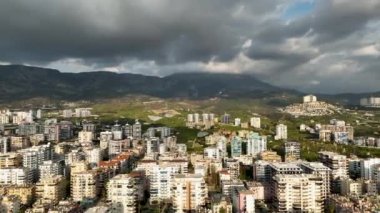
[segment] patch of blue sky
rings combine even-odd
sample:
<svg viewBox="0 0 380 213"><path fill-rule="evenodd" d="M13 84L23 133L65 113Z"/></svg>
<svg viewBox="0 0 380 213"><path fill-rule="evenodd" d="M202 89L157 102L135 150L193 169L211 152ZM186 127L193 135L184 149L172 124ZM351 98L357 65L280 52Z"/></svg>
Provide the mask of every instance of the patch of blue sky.
<svg viewBox="0 0 380 213"><path fill-rule="evenodd" d="M287 21L295 19L306 15L313 11L315 4L314 0L295 0L293 4L292 2L284 11L281 17L283 19Z"/></svg>

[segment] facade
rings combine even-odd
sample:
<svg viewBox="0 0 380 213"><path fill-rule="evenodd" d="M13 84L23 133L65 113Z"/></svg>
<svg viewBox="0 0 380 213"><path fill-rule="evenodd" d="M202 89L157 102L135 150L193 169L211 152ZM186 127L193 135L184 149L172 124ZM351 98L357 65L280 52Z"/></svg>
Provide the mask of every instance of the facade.
<svg viewBox="0 0 380 213"><path fill-rule="evenodd" d="M204 148L204 158L207 159L214 159L216 160L221 159L221 151L216 147L206 147L208 148Z"/></svg>
<svg viewBox="0 0 380 213"><path fill-rule="evenodd" d="M22 164L22 156L20 154L12 152L7 153L1 154L0 155L0 170L1 168L16 167L20 167Z"/></svg>
<svg viewBox="0 0 380 213"><path fill-rule="evenodd" d="M113 139L113 135L112 132L106 131L105 132L101 132L100 135L100 148L103 150L107 149L108 147L109 142Z"/></svg>
<svg viewBox="0 0 380 213"><path fill-rule="evenodd" d="M189 175L176 175L173 180L172 188L173 196L172 194L174 212L183 213L181 212L195 211L200 207L206 205L206 200L208 196L208 191L206 183L202 175L193 174Z"/></svg>
<svg viewBox="0 0 380 213"><path fill-rule="evenodd" d="M277 125L276 126L276 131L275 140L280 140L284 139L286 140L288 136L287 135L287 126L283 124L279 124Z"/></svg>
<svg viewBox="0 0 380 213"><path fill-rule="evenodd" d="M225 163L225 167L226 167L228 171L231 176L232 179L238 179L240 174L240 162L236 159L226 159L224 163Z"/></svg>
<svg viewBox="0 0 380 213"><path fill-rule="evenodd" d="M87 163L89 163L91 167L95 167L99 165L99 163L102 159L102 153L100 149L101 148L96 148L92 147L90 148L84 149L85 156Z"/></svg>
<svg viewBox="0 0 380 213"><path fill-rule="evenodd" d="M234 126L240 126L241 124L241 119L239 118L235 118L234 121Z"/></svg>
<svg viewBox="0 0 380 213"><path fill-rule="evenodd" d="M149 155L150 155L156 152L159 152L160 141L159 138L155 137L151 137L147 139L146 140L146 154Z"/></svg>
<svg viewBox="0 0 380 213"><path fill-rule="evenodd" d="M120 174L110 179L110 180L107 186L107 198L113 205L115 207L121 212L137 212L138 196L138 187L139 187L136 183L134 178L127 174Z"/></svg>
<svg viewBox="0 0 380 213"><path fill-rule="evenodd" d="M357 181L355 181L349 178L345 178L341 180L341 193L339 194L346 196L350 195L357 196L361 196L363 193L363 182L359 180Z"/></svg>
<svg viewBox="0 0 380 213"><path fill-rule="evenodd" d="M331 176L330 180L331 182L330 184L332 193L340 193L341 188L340 184L341 182L340 180L348 177L348 162L346 156L337 154L338 153L330 152L319 152L319 161L321 162L327 167L331 169Z"/></svg>
<svg viewBox="0 0 380 213"><path fill-rule="evenodd" d="M268 151L264 151L260 153L259 152L258 159L261 160L271 162L280 162L282 161L281 156L276 153L278 152L270 151L266 150Z"/></svg>
<svg viewBox="0 0 380 213"><path fill-rule="evenodd" d="M221 116L221 123L225 124L229 124L230 122L230 115L225 113L225 114Z"/></svg>
<svg viewBox="0 0 380 213"><path fill-rule="evenodd" d="M60 163L49 160L50 161L42 161L44 162L40 165L39 166L39 175L40 179L43 179L51 176L62 175L63 175L63 165L60 164Z"/></svg>
<svg viewBox="0 0 380 213"><path fill-rule="evenodd" d="M219 136L216 143L216 146L219 150L221 154L222 159L223 158L228 156L227 147L227 141L226 137L222 136Z"/></svg>
<svg viewBox="0 0 380 213"><path fill-rule="evenodd" d="M111 130L113 137L112 135L113 140L122 140L124 135L123 134L123 130L121 125L120 124L116 124L112 126Z"/></svg>
<svg viewBox="0 0 380 213"><path fill-rule="evenodd" d="M250 132L247 137L247 154L252 156L256 157L259 153L267 150L267 139L265 136L261 136L257 133L253 132Z"/></svg>
<svg viewBox="0 0 380 213"><path fill-rule="evenodd" d="M242 153L242 139L240 137L236 136L234 136L231 141L231 156L234 157L239 157Z"/></svg>
<svg viewBox="0 0 380 213"><path fill-rule="evenodd" d="M90 143L91 144L94 138L94 132L90 131L80 131L78 134L78 142L82 144Z"/></svg>
<svg viewBox="0 0 380 213"><path fill-rule="evenodd" d="M261 118L259 117L253 117L250 119L250 123L251 127L259 129L261 128Z"/></svg>
<svg viewBox="0 0 380 213"><path fill-rule="evenodd" d="M171 198L171 184L175 175L182 174L188 174L188 162L184 160L162 161L160 162L152 160L146 160L144 161L140 161L137 166L136 170L139 171L144 170L147 177L148 183L150 187L150 203L157 203Z"/></svg>
<svg viewBox="0 0 380 213"><path fill-rule="evenodd" d="M332 170L332 177L334 178L343 177L341 178L348 177L348 165L346 156L337 154L338 153L330 152L319 152L319 161Z"/></svg>
<svg viewBox="0 0 380 213"><path fill-rule="evenodd" d="M82 126L82 130L87 132L91 132L95 133L96 129L96 125L92 123L88 122L83 122Z"/></svg>
<svg viewBox="0 0 380 213"><path fill-rule="evenodd" d="M136 120L132 127L133 129L133 133L132 135L134 139L141 139L142 135L142 126L140 122L136 119Z"/></svg>
<svg viewBox="0 0 380 213"><path fill-rule="evenodd" d="M256 199L254 195L255 195L252 191L248 190L244 187L236 187L238 188L233 188L232 193L233 206L234 212L243 213L255 213L255 199Z"/></svg>
<svg viewBox="0 0 380 213"><path fill-rule="evenodd" d="M23 160L23 167L28 168L33 172L33 177L34 175L33 181L37 181L39 177L39 165L43 164L43 161L46 161L51 160L52 156L52 148L50 144L49 142L49 144L37 146L32 147L18 151L22 154Z"/></svg>
<svg viewBox="0 0 380 213"><path fill-rule="evenodd" d="M296 161L300 159L300 153L301 149L300 144L299 142L285 142L285 160L286 162L291 161Z"/></svg>
<svg viewBox="0 0 380 213"><path fill-rule="evenodd" d="M303 99L303 103L317 102L317 97L313 95L306 95L308 96L304 96Z"/></svg>
<svg viewBox="0 0 380 213"><path fill-rule="evenodd" d="M98 191L96 190L98 189L97 182L97 175L95 172L91 171L85 171L81 172L78 172L71 175L71 196L74 201L82 201L87 199L91 200L97 198Z"/></svg>
<svg viewBox="0 0 380 213"><path fill-rule="evenodd" d="M253 178L255 181L264 182L270 182L271 180L270 172L270 168L269 166L270 162L262 160L257 160L259 161L254 162L253 167Z"/></svg>
<svg viewBox="0 0 380 213"><path fill-rule="evenodd" d="M348 141L353 141L354 139L354 129L352 126L348 125L342 125L341 126L339 122L332 124L324 125L323 124L319 130L319 139L323 141L334 141L338 143L348 143Z"/></svg>
<svg viewBox="0 0 380 213"><path fill-rule="evenodd" d="M380 158L371 158L367 159L364 159L360 160L361 178L368 180L373 179L374 170L379 166L380 166Z"/></svg>
<svg viewBox="0 0 380 213"><path fill-rule="evenodd" d="M310 174L297 174L299 175L291 174L292 175L278 174L273 179L274 184L273 187L274 203L276 212L282 212L287 213L294 212L307 212L320 213L324 212L324 202L321 191L322 179Z"/></svg>
<svg viewBox="0 0 380 213"><path fill-rule="evenodd" d="M331 175L331 169L321 163L317 162L302 162L300 165L300 166L306 174L311 174L316 176L322 178L323 183L322 186L321 191L323 199L327 199L330 195L330 185L331 179L330 181Z"/></svg>
<svg viewBox="0 0 380 213"><path fill-rule="evenodd" d="M2 136L0 136L0 153L6 153L11 151L11 142L10 137Z"/></svg>
<svg viewBox="0 0 380 213"><path fill-rule="evenodd" d="M116 156L121 153L125 152L126 151L130 148L130 139L126 139L124 140L113 140L109 141L108 146L108 154L109 158L112 158Z"/></svg>
<svg viewBox="0 0 380 213"><path fill-rule="evenodd" d="M361 106L370 107L380 107L380 97L371 97L367 98L364 98L360 99L360 104Z"/></svg>
<svg viewBox="0 0 380 213"><path fill-rule="evenodd" d="M33 173L27 168L15 168L9 167L11 168L4 168L0 169L0 185L22 185L32 183L33 179Z"/></svg>
<svg viewBox="0 0 380 213"><path fill-rule="evenodd" d="M64 177L60 175L53 175L55 176L46 177L37 182L36 187L36 197L42 199L49 200L54 203L58 203L58 202L66 197L66 186Z"/></svg>

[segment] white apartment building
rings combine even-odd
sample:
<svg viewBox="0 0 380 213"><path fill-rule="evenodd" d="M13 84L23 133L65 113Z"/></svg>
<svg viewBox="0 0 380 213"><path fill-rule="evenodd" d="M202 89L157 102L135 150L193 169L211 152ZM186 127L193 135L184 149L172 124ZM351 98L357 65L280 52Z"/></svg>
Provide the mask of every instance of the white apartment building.
<svg viewBox="0 0 380 213"><path fill-rule="evenodd" d="M193 113L194 123L198 124L199 122L200 124L200 117L199 113L195 113L194 115Z"/></svg>
<svg viewBox="0 0 380 213"><path fill-rule="evenodd" d="M200 207L206 205L206 199L208 196L208 190L203 176L196 174L191 174L187 175L176 175L173 180L171 189L172 193L173 208L175 213L182 213L196 210Z"/></svg>
<svg viewBox="0 0 380 213"><path fill-rule="evenodd" d="M65 118L72 118L73 116L73 111L70 109L66 109L62 111L62 117Z"/></svg>
<svg viewBox="0 0 380 213"><path fill-rule="evenodd" d="M222 156L223 158L228 156L227 147L227 138L224 136L219 136L216 143L216 147L220 150L221 154L221 158Z"/></svg>
<svg viewBox="0 0 380 213"><path fill-rule="evenodd" d="M117 124L116 123L113 127L112 125L111 131L113 135L113 140L122 140L123 138L123 129L121 125Z"/></svg>
<svg viewBox="0 0 380 213"><path fill-rule="evenodd" d="M323 184L322 183L322 188L321 190L323 199L327 199L329 197L330 193L330 187L331 169L323 165L322 163L318 162L303 162L298 165L303 169L304 173L308 174L312 174L318 177L322 178Z"/></svg>
<svg viewBox="0 0 380 213"><path fill-rule="evenodd" d="M235 118L234 121L234 126L240 126L241 124L241 119L239 118Z"/></svg>
<svg viewBox="0 0 380 213"><path fill-rule="evenodd" d="M160 142L159 138L156 137L152 137L146 140L146 154L149 155L150 155L154 153L159 151L159 148Z"/></svg>
<svg viewBox="0 0 380 213"><path fill-rule="evenodd" d="M111 202L113 207L117 208L118 212L137 212L138 196L138 186L135 181L130 175L126 174L120 174L110 179L107 185L107 200Z"/></svg>
<svg viewBox="0 0 380 213"><path fill-rule="evenodd" d="M0 185L22 185L32 183L33 179L33 173L27 168L4 168L0 169Z"/></svg>
<svg viewBox="0 0 380 213"><path fill-rule="evenodd" d="M71 195L72 199L76 202L81 201L88 199L96 199L97 197L97 175L95 171L81 171L83 172L73 173L71 176Z"/></svg>
<svg viewBox="0 0 380 213"><path fill-rule="evenodd" d="M0 153L6 153L11 151L11 139L8 137L4 136L0 136Z"/></svg>
<svg viewBox="0 0 380 213"><path fill-rule="evenodd" d="M94 138L94 132L90 131L80 131L78 134L78 142L81 144L92 143L92 142Z"/></svg>
<svg viewBox="0 0 380 213"><path fill-rule="evenodd" d="M5 114L0 114L0 124L9 124L10 122L10 116Z"/></svg>
<svg viewBox="0 0 380 213"><path fill-rule="evenodd" d="M44 162L40 165L39 166L39 175L40 179L43 179L51 176L62 175L62 171L63 169L59 163L48 160L50 161L42 161Z"/></svg>
<svg viewBox="0 0 380 213"><path fill-rule="evenodd" d="M291 161L295 161L300 159L301 146L299 142L285 142L285 160L286 162Z"/></svg>
<svg viewBox="0 0 380 213"><path fill-rule="evenodd" d="M259 117L253 117L250 119L250 123L251 127L259 129L261 128L261 118Z"/></svg>
<svg viewBox="0 0 380 213"><path fill-rule="evenodd" d="M89 108L76 108L75 111L75 116L78 117L90 117L91 115L91 110L93 109Z"/></svg>
<svg viewBox="0 0 380 213"><path fill-rule="evenodd" d="M373 179L374 169L380 165L380 158L370 158L368 159L362 159L360 160L361 178L368 180Z"/></svg>
<svg viewBox="0 0 380 213"><path fill-rule="evenodd" d="M236 159L226 159L224 163L226 168L227 168L228 171L231 176L232 179L238 179L240 174L240 162Z"/></svg>
<svg viewBox="0 0 380 213"><path fill-rule="evenodd" d="M204 148L204 158L207 159L214 159L218 160L221 159L221 154L220 150L216 147L206 147L208 148Z"/></svg>
<svg viewBox="0 0 380 213"><path fill-rule="evenodd" d="M68 152L65 156L65 164L68 165L75 164L73 163L79 162L85 159L85 154L81 151L77 149L74 150L72 150L69 154Z"/></svg>
<svg viewBox="0 0 380 213"><path fill-rule="evenodd" d="M22 154L23 160L23 167L29 168L34 174L34 181L37 181L39 176L38 171L38 169L39 165L43 164L43 161L51 160L52 154L52 148L50 144L50 143L46 145L36 146L34 146L26 149L20 150L18 152Z"/></svg>
<svg viewBox="0 0 380 213"><path fill-rule="evenodd" d="M92 147L90 148L84 149L85 156L86 160L92 167L96 167L102 159L102 153L100 149L101 148L96 148Z"/></svg>
<svg viewBox="0 0 380 213"><path fill-rule="evenodd" d="M317 102L315 101L317 101L317 97L313 95L306 95L308 96L304 96L303 99L303 103Z"/></svg>
<svg viewBox="0 0 380 213"><path fill-rule="evenodd" d="M255 157L256 156L261 152L267 150L267 137L263 136L261 136L257 133L253 132L250 132L247 137L247 154Z"/></svg>
<svg viewBox="0 0 380 213"><path fill-rule="evenodd" d="M183 160L163 161L160 162L151 160L146 160L144 161L140 161L137 166L136 170L144 170L146 174L150 187L150 203L157 203L171 198L171 184L173 179L175 175L180 174L187 174L188 170L188 162Z"/></svg>
<svg viewBox="0 0 380 213"><path fill-rule="evenodd" d="M338 153L323 151L325 152L319 152L319 160L326 166L332 170L332 178L336 178L341 177L341 178L348 177L348 164L346 156L337 154Z"/></svg>
<svg viewBox="0 0 380 213"><path fill-rule="evenodd" d="M108 154L110 158L111 158L125 151L129 148L130 143L130 139L126 139L124 140L113 140L109 141L108 145Z"/></svg>
<svg viewBox="0 0 380 213"><path fill-rule="evenodd" d="M279 140L284 139L286 140L288 136L287 133L287 126L283 124L279 124L277 125L276 126L276 131L275 140Z"/></svg>
<svg viewBox="0 0 380 213"><path fill-rule="evenodd" d="M101 132L100 135L100 148L103 150L107 149L108 147L109 142L112 140L113 136L112 132L108 131L104 131L106 132Z"/></svg>
<svg viewBox="0 0 380 213"><path fill-rule="evenodd" d="M188 114L187 117L187 122L189 123L193 123L194 121L194 115L192 114Z"/></svg>
<svg viewBox="0 0 380 213"><path fill-rule="evenodd" d="M274 204L277 212L291 213L302 212L307 212L320 213L324 212L324 202L321 191L322 179L310 174L280 174L273 177L274 183L273 188Z"/></svg>
<svg viewBox="0 0 380 213"><path fill-rule="evenodd" d="M360 104L361 106L374 107L380 107L380 97L370 97L368 98L364 98L360 99Z"/></svg>

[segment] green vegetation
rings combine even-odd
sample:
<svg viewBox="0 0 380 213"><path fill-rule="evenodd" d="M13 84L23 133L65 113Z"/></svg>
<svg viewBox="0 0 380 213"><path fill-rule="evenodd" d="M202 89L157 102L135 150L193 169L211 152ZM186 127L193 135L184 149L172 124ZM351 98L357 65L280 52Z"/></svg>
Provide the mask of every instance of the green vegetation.
<svg viewBox="0 0 380 213"><path fill-rule="evenodd" d="M138 118L143 121L145 129L151 126L160 126L164 125L173 128L177 137L177 142L187 144L189 152L202 153L204 148L206 147L204 139L197 137L199 130L186 127L185 125L187 113L199 112L197 113L210 112L214 113L218 116L227 113L231 115L231 121L236 117L242 118L242 122L249 122L249 118L253 116L257 113L261 116L262 129L257 129L247 128L261 134L270 136L274 134L276 124L283 123L288 126L288 141L297 141L301 143L301 157L306 160L311 161L317 160L319 151L327 150L336 152L347 155L354 154L360 157L380 157L380 149L369 148L335 144L330 142L320 142L317 135L299 131L299 126L302 124L313 127L316 123L327 124L333 118L344 120L354 126L355 130L355 136L375 136L380 132L379 123L376 118L380 113L375 112L375 117L364 117L364 112L354 113L350 111L339 114L317 117L301 117L295 118L287 114L278 113L271 105L273 98L259 100L251 99L214 99L199 101L162 100L148 97L132 97L128 99L114 100L107 102L98 103L93 106L95 114L98 114L101 121L111 123L118 119L121 123ZM284 157L283 141L271 141L272 137L268 137L268 148L277 152ZM207 131L210 133L221 130L234 131L242 130L244 128L224 124L220 124ZM177 115L170 117L166 117L157 113L166 110L176 110ZM163 118L156 121L149 121L148 115L157 115Z"/></svg>

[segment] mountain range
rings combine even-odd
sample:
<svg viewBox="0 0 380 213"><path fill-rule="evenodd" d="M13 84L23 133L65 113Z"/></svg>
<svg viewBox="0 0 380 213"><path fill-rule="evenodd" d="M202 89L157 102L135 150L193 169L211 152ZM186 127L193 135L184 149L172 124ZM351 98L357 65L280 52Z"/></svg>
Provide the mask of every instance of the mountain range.
<svg viewBox="0 0 380 213"><path fill-rule="evenodd" d="M104 71L73 73L66 73L53 69L34 67L19 65L2 65L0 68L0 101L20 100L40 97L64 100L73 100L111 98L120 97L128 95L146 95L164 98L187 98L200 99L216 97L232 98L236 97L257 98L276 96L287 94L299 96L304 94L295 90L285 89L274 86L259 80L252 75L244 74L204 73L198 72L173 74L165 77L147 76L137 74L123 73L119 74L117 73ZM365 97L370 94L341 94L337 95L322 95L324 98L335 101L337 100L349 103L357 102L359 97Z"/></svg>

